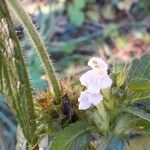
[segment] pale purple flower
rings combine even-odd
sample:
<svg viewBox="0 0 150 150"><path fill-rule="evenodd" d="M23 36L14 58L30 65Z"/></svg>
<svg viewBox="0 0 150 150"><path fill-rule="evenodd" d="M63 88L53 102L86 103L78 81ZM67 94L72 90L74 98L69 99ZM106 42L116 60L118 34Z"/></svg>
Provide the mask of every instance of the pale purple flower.
<svg viewBox="0 0 150 150"><path fill-rule="evenodd" d="M94 70L90 70L88 71L80 77L80 80L81 84L87 87L87 91L93 93L99 93L100 91L100 89L110 87L112 83L112 82L111 78L107 75L109 74L100 75L93 69Z"/></svg>
<svg viewBox="0 0 150 150"><path fill-rule="evenodd" d="M92 106L92 105L96 105L100 103L100 102L103 98L104 97L100 94L93 94L87 91L83 91L85 92L81 92L81 94L79 98L78 97L79 105L79 109L81 110L85 110Z"/></svg>
<svg viewBox="0 0 150 150"><path fill-rule="evenodd" d="M107 73L108 67L108 66L101 58L97 57L92 57L88 62L88 67L89 65L92 69L96 69L99 73L100 74L102 75L103 74Z"/></svg>
<svg viewBox="0 0 150 150"><path fill-rule="evenodd" d="M78 100L79 102L79 109L83 110L88 109L91 105L95 105L99 104L103 97L100 93L100 91L101 89L110 87L112 83L112 81L108 74L107 75L108 66L102 59L97 57L94 57L89 60L88 65L93 69L91 70L90 70L85 73L80 77L80 81L82 85L83 85L87 88L86 91L81 92L81 94Z"/></svg>

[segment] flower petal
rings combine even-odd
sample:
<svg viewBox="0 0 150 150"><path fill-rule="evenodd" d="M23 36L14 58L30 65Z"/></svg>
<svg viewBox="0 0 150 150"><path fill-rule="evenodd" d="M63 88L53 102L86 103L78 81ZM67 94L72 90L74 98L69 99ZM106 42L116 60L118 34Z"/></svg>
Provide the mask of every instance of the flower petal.
<svg viewBox="0 0 150 150"><path fill-rule="evenodd" d="M79 103L79 109L82 110L88 109L91 105L90 101L90 97L89 92L88 94L85 90L84 93L83 91L78 99Z"/></svg>
<svg viewBox="0 0 150 150"><path fill-rule="evenodd" d="M93 69L97 69L101 72L105 72L104 71L106 72L108 70L108 66L101 58L97 57L92 57L88 62L88 66L89 66Z"/></svg>
<svg viewBox="0 0 150 150"><path fill-rule="evenodd" d="M103 96L99 94L93 94L87 91L84 91L84 93L83 91L78 99L79 103L79 109L81 110L85 110L89 108L92 104L95 105L99 104L100 102L103 98Z"/></svg>
<svg viewBox="0 0 150 150"><path fill-rule="evenodd" d="M91 103L84 102L80 102L79 105L79 110L85 110L89 108L90 108L91 104Z"/></svg>
<svg viewBox="0 0 150 150"><path fill-rule="evenodd" d="M99 76L95 70L92 70L88 71L80 77L80 80L81 84L87 87L88 92L95 93L99 93L100 89L100 84L99 86L98 82L102 76Z"/></svg>
<svg viewBox="0 0 150 150"><path fill-rule="evenodd" d="M90 97L91 104L96 105L97 105L101 102L99 101L102 101L103 97L101 94L91 94Z"/></svg>
<svg viewBox="0 0 150 150"><path fill-rule="evenodd" d="M104 89L102 88L107 88L111 86L112 84L112 79L107 75L103 76L99 81L100 87L101 88Z"/></svg>

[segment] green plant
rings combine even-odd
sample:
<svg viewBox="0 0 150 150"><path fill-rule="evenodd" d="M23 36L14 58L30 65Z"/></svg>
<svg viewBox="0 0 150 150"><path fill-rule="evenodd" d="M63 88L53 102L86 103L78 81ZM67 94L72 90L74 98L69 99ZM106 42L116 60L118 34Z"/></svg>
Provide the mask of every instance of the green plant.
<svg viewBox="0 0 150 150"><path fill-rule="evenodd" d="M18 39L16 35L6 2L5 1L1 1L0 9L1 23L1 37L0 49L1 47L0 56L1 64L0 68L1 72L1 78L0 91L6 96L9 103L14 112L21 127L25 137L28 141L30 145L30 148L37 149L38 147L38 140L36 135L34 135L34 134L36 130L36 126L34 110L32 95L27 72L21 49ZM49 66L46 70L49 75L48 76L53 86L53 88L56 98L59 101L61 98L60 94L61 95L58 83L51 63L49 58L39 37L39 36L25 12L21 7L21 5L16 1L8 1L8 3L13 2L10 4L16 8L17 6L16 12L23 15L23 19L22 21L28 32L35 45L42 60L44 65ZM32 35L33 31L35 34L35 36Z"/></svg>
<svg viewBox="0 0 150 150"><path fill-rule="evenodd" d="M9 104L13 110L23 130L25 136L28 140L28 141L31 145L31 147L35 145L37 149L37 137L32 137L36 129L35 117L34 112L33 105L33 101L30 86L26 68L22 54L22 53L19 42L13 28L13 24L5 1L1 1L0 5L2 17L0 21L1 29L0 33L1 32L0 36L1 40L0 45L0 56L1 64L0 68L1 72L0 89L1 93L5 95L7 98Z"/></svg>
<svg viewBox="0 0 150 150"><path fill-rule="evenodd" d="M25 28L27 32L29 37L33 43L33 44L36 49L39 56L45 68L46 73L47 71L48 78L52 85L53 89L54 92L57 100L60 101L61 99L60 89L55 73L51 60L50 60L43 43L41 40L39 35L32 23L32 22L29 18L25 11L20 4L20 2L16 0L12 0L14 1L7 1L12 7L18 16L18 17L22 23Z"/></svg>
<svg viewBox="0 0 150 150"><path fill-rule="evenodd" d="M73 0L73 3L69 3L67 7L67 11L69 18L71 22L72 23L76 26L79 27L83 25L85 19L85 15L82 9L86 6L86 0Z"/></svg>
<svg viewBox="0 0 150 150"><path fill-rule="evenodd" d="M146 135L150 133L150 114L149 116L150 105L149 101L150 97L150 89L149 85L150 79L150 54L143 55L140 59L134 59L131 64L113 65L109 75L107 74L108 66L104 61L99 58L87 64L94 70L89 70L84 77L86 80L82 78L81 84L87 87L87 90L81 86L78 80L72 79L58 81L51 62L37 32L20 4L17 0L0 0L0 49L0 92L6 96L9 105L13 111L21 128L18 128L18 134L22 138L26 146L26 139L30 149L39 149L38 147L40 142L45 136L49 136L50 140L49 149L56 150L68 150L85 149L92 150L96 149L105 150L109 148L113 139L117 137L117 138L129 140L130 136L135 135ZM7 6L8 4L12 6L25 28L38 53L38 55L41 59L46 71L48 79L46 79L51 85L53 89L49 89L45 91L39 90L32 90L30 86L26 65L24 61L20 44L15 32L9 10ZM82 8L83 4L74 3L78 8ZM103 80L106 80L109 86L106 86ZM80 99L78 94L83 91L80 97ZM91 102L93 97L96 102ZM89 95L87 98L81 97ZM94 83L94 87L92 82L98 80ZM79 101L79 108L78 105L77 98ZM35 95L31 95L33 91ZM99 86L104 87L99 89Z"/></svg>

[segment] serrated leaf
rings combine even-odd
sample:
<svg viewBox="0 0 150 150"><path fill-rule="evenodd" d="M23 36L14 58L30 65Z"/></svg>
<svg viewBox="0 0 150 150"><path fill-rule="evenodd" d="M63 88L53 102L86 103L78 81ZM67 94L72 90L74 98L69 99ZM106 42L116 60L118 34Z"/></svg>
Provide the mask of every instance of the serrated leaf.
<svg viewBox="0 0 150 150"><path fill-rule="evenodd" d="M129 113L125 113L125 114L120 115L116 120L114 131L113 131L115 135L119 136L122 135L120 136L126 135L124 136L136 133L143 133L149 131L149 129L150 123L146 120L145 120L142 118L136 116Z"/></svg>
<svg viewBox="0 0 150 150"><path fill-rule="evenodd" d="M140 79L144 78L144 80L150 80L150 54L146 54L144 55L139 59L135 59L133 60L130 68L128 73L127 82L127 86L131 84L132 86L132 82L135 84L134 80L137 79L137 80ZM141 86L138 88L142 90L142 86L143 87L143 91L139 92L139 91L131 93L131 92L127 95L131 95L127 98L131 100L129 101L134 101L150 98L150 92L144 91L144 89L148 88L148 85L144 87L144 83L147 81L143 81L143 83L135 83L139 86Z"/></svg>
<svg viewBox="0 0 150 150"><path fill-rule="evenodd" d="M75 7L74 5L70 4L67 9L69 18L72 23L76 26L78 27L82 26L84 22L85 16L83 11Z"/></svg>
<svg viewBox="0 0 150 150"><path fill-rule="evenodd" d="M138 78L133 80L132 80L128 86L128 87L130 90L139 91L150 91L150 80L143 78Z"/></svg>
<svg viewBox="0 0 150 150"><path fill-rule="evenodd" d="M53 150L84 150L88 147L87 146L91 139L90 127L85 123L81 121L79 121L77 122L72 124L67 127L62 131L57 134L55 139L50 149Z"/></svg>
<svg viewBox="0 0 150 150"><path fill-rule="evenodd" d="M136 78L141 78L150 79L150 54L146 54L144 55L139 59L134 59L132 62L132 64L128 74L128 82L129 82L135 79Z"/></svg>
<svg viewBox="0 0 150 150"><path fill-rule="evenodd" d="M14 29L12 20L6 5L5 1L3 2L0 1L0 11L4 16L4 18L0 20L0 72L0 92L5 96L9 106L10 106L15 115L18 122L26 139L30 142L31 142L31 136L33 139L33 134L32 134L35 130L35 120L31 118L32 113L34 115L33 109L32 100L31 92L28 80L27 72L26 68L22 54L22 51Z"/></svg>
<svg viewBox="0 0 150 150"><path fill-rule="evenodd" d="M145 120L150 121L150 113L148 113L143 110L136 107L132 107L130 106L124 109L125 111L135 115L136 116L137 116Z"/></svg>
<svg viewBox="0 0 150 150"><path fill-rule="evenodd" d="M145 91L140 93L139 91L135 91L137 92L133 92L133 94L132 98L131 98L133 102L138 101L146 100L150 100L150 92L148 91L149 92Z"/></svg>
<svg viewBox="0 0 150 150"><path fill-rule="evenodd" d="M84 8L86 4L86 0L74 0L74 6L80 9Z"/></svg>

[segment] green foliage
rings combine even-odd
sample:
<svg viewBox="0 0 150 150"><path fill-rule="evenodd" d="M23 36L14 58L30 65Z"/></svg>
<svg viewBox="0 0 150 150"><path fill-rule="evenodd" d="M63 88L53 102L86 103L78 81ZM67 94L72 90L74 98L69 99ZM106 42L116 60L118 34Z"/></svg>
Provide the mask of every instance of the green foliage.
<svg viewBox="0 0 150 150"><path fill-rule="evenodd" d="M31 20L28 15L27 15L25 11L18 0L13 0L11 1L7 1L11 6L15 12L22 23L22 24L27 32L27 33L29 37L32 42L33 46L34 46L39 57L40 58L46 72L47 73L48 81L51 83L53 91L55 95L57 101L61 101L61 95L60 86L57 79L55 71L53 67L51 59L50 59L46 50L44 44L41 39L39 34L36 30Z"/></svg>
<svg viewBox="0 0 150 150"><path fill-rule="evenodd" d="M41 63L39 59L37 59L37 55L34 53L33 49L31 49L27 51L26 55L26 59L27 65L29 69L29 75L31 83L34 87L37 87L41 89L45 89L48 85L47 86L46 81L41 80L41 76L44 75L44 69L42 67Z"/></svg>
<svg viewBox="0 0 150 150"><path fill-rule="evenodd" d="M75 26L79 27L83 25L85 19L85 15L82 9L86 6L86 0L73 0L73 3L69 3L67 8L67 12L70 20L72 24L73 23Z"/></svg>
<svg viewBox="0 0 150 150"><path fill-rule="evenodd" d="M133 60L130 68L126 65L114 67L111 76L113 80L113 84L110 89L100 90L104 97L103 102L87 111L78 111L77 100L81 86L77 91L65 84L62 84L62 93L60 93L59 88L53 67L49 59L42 42L31 22L24 11L16 0L8 1L15 10L22 22L28 32L29 36L37 49L38 53L42 60L50 79L54 86L55 100L53 93L49 92L45 92L47 97L41 98L35 98L35 107L38 102L40 104L36 108L36 117L38 124L38 129L36 125L34 113L34 107L32 101L32 96L25 65L21 52L20 45L19 45L11 23L6 18L5 22L0 22L6 31L1 30L0 39L0 91L7 96L8 102L13 109L16 115L24 136L22 142L26 138L32 145L32 149L38 142L37 138L32 144L32 140L38 135L40 139L46 135L53 136L53 142L51 148L53 150L70 150L87 149L89 143L91 142L92 138L91 134L98 135L98 139L100 142L98 149L103 150L109 149L108 148L113 136L119 136L125 138L133 134L145 134L149 129L150 116L148 112L150 107L148 101L150 98L149 88L150 76L150 55L145 55L140 59ZM83 11L86 5L86 0L74 0L73 2L68 4L67 10L70 20L75 26L79 27L84 23L85 17ZM63 51L68 54L72 53L75 48L75 44L80 41L85 41L85 37L74 41L68 42L63 45ZM118 37L118 27L112 23L103 33L105 38L106 36ZM60 101L55 102L56 98L61 99L61 94L68 93L68 95ZM41 27L41 32L45 33L47 29ZM74 56L75 61L82 58L78 56ZM5 18L3 14L0 15L0 19ZM68 61L74 57L67 56ZM93 130L90 125L94 126L94 132L91 133ZM77 120L83 120L83 119L87 121L79 121L72 123ZM39 91L36 96L42 95ZM112 15L111 18L107 15L107 19L112 19ZM74 114L75 120L71 120ZM142 106L137 106L138 104L142 104ZM111 10L111 7L106 8ZM140 102L135 103L135 100ZM29 63L34 64L34 62L30 62ZM9 43L6 41L12 41Z"/></svg>
<svg viewBox="0 0 150 150"><path fill-rule="evenodd" d="M149 91L150 93L150 80L148 79L142 78L138 78L133 80L132 80L128 86L129 89L133 91L140 91L138 92L145 91Z"/></svg>
<svg viewBox="0 0 150 150"><path fill-rule="evenodd" d="M109 117L106 110L105 105L104 107L103 103L101 103L97 106L97 110L93 111L95 112L90 112L89 116L93 118L94 123L101 132L107 133L109 129Z"/></svg>
<svg viewBox="0 0 150 150"><path fill-rule="evenodd" d="M73 2L75 7L79 9L83 9L85 7L86 3L87 0L74 0Z"/></svg>
<svg viewBox="0 0 150 150"><path fill-rule="evenodd" d="M70 20L75 26L79 27L83 25L85 17L83 12L81 12L83 11L77 8L72 4L70 4L67 9L68 15Z"/></svg>
<svg viewBox="0 0 150 150"><path fill-rule="evenodd" d="M139 59L134 59L132 62L131 67L128 74L128 79L127 81L129 82L133 80L133 79L140 78L150 79L150 54L146 54L144 55Z"/></svg>
<svg viewBox="0 0 150 150"><path fill-rule="evenodd" d="M146 130L147 130L147 127L145 127L150 125L150 124L146 121L139 117L134 116L131 114L123 114L119 116L116 120L116 125L113 132L114 132L114 134L122 138L124 138L131 134L142 133L143 129Z"/></svg>
<svg viewBox="0 0 150 150"><path fill-rule="evenodd" d="M150 55L148 54L146 54L142 56L141 59L135 59L133 60L130 68L128 74L127 82L127 86L129 89L129 94L128 98L133 101L136 101L142 99L146 99L150 98L149 86L148 83L150 79ZM143 82L142 84L140 83ZM147 84L146 82L147 80Z"/></svg>
<svg viewBox="0 0 150 150"><path fill-rule="evenodd" d="M103 34L104 38L111 36L112 37L116 37L120 34L119 33L117 26L115 24L111 24L104 30Z"/></svg>
<svg viewBox="0 0 150 150"><path fill-rule="evenodd" d="M143 56L138 60L133 60L131 66L128 64L124 65L120 65L120 64L114 66L112 71L111 76L113 80L113 84L111 89L111 93L104 102L105 110L109 119L108 120L108 130L101 129L100 132L104 134L104 138L106 138L107 132L109 136L111 135L118 136L122 138L127 138L132 134L140 134L144 135L148 134L149 130L150 122L150 117L149 110L150 106L148 102L149 98L149 80L150 76L149 72L150 55L148 54L147 54ZM101 117L98 117L93 119L95 120L99 120L103 121L103 126L105 123L105 121L101 120ZM138 101L135 106L135 100L135 99L139 100L139 104ZM105 145L109 146L108 145L110 141ZM138 103L140 107L136 106ZM99 113L102 115L102 112ZM94 113L96 112L95 110Z"/></svg>
<svg viewBox="0 0 150 150"><path fill-rule="evenodd" d="M120 87L125 83L126 79L126 74L123 70L122 72L120 72L116 78L116 83L117 87Z"/></svg>
<svg viewBox="0 0 150 150"><path fill-rule="evenodd" d="M63 46L63 51L68 54L72 53L75 48L75 44L71 42L66 42L64 48Z"/></svg>
<svg viewBox="0 0 150 150"><path fill-rule="evenodd" d="M136 107L133 107L129 106L131 107L127 107L126 106L125 111L133 114L137 116L150 122L150 114L141 109Z"/></svg>
<svg viewBox="0 0 150 150"><path fill-rule="evenodd" d="M0 2L0 10L3 14L4 17L0 20L0 62L1 60L0 67L0 92L5 96L7 100L9 105L13 111L16 116L18 122L19 122L25 137L31 145L32 147L33 145L37 148L35 145L37 144L37 138L32 136L36 129L35 119L34 112L32 95L27 72L19 42L16 35L7 5L4 0Z"/></svg>
<svg viewBox="0 0 150 150"><path fill-rule="evenodd" d="M56 136L51 148L51 150L80 150L78 149L86 150L87 146L89 143L91 139L91 135L90 130L91 127L89 126L85 123L81 121L79 121L77 122L72 124L65 128L64 129L63 131L59 132Z"/></svg>

